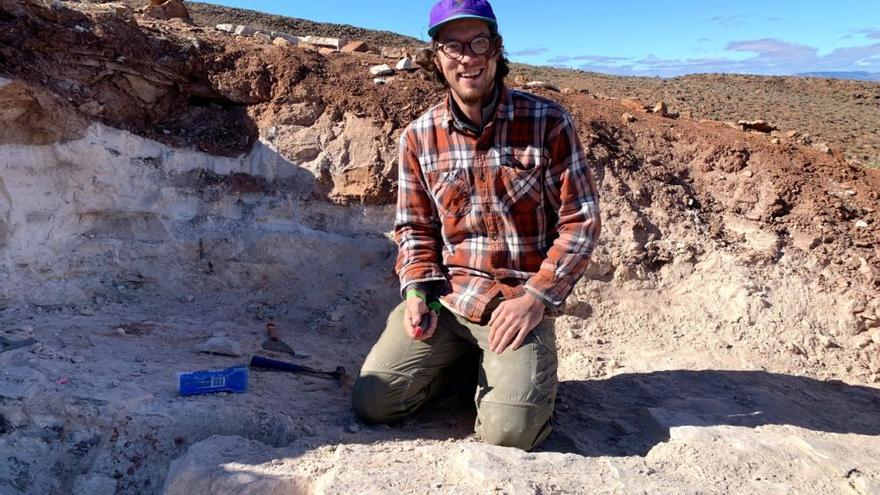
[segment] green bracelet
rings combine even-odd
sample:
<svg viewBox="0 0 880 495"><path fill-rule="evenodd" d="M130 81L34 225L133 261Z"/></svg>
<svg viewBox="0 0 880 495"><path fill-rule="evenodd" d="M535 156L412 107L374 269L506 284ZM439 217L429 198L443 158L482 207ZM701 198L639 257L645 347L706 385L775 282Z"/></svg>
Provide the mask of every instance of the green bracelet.
<svg viewBox="0 0 880 495"><path fill-rule="evenodd" d="M410 289L406 291L406 299L409 299L411 297L416 297L423 300L423 301L427 301L425 296L420 290L416 289Z"/></svg>
<svg viewBox="0 0 880 495"><path fill-rule="evenodd" d="M433 301L427 304L428 308L434 311L439 313L442 308L442 304L438 301Z"/></svg>

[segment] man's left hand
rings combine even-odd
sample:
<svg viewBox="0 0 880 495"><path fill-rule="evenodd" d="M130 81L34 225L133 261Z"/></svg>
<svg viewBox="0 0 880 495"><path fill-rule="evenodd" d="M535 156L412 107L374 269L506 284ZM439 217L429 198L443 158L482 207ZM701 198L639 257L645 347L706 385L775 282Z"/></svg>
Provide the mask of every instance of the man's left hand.
<svg viewBox="0 0 880 495"><path fill-rule="evenodd" d="M489 322L490 327L489 338L489 350L500 355L510 346L514 351L522 344L529 332L537 326L543 318L545 306L542 301L527 291L523 296L504 301L495 309Z"/></svg>

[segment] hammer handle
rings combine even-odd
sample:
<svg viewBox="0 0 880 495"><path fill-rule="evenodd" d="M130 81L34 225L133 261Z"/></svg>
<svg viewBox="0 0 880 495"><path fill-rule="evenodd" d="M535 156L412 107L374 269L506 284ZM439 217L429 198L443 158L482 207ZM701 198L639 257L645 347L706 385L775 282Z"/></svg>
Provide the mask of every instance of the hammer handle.
<svg viewBox="0 0 880 495"><path fill-rule="evenodd" d="M266 323L266 328L269 338L273 341L280 341L280 335L278 331L276 323L274 321L270 321Z"/></svg>

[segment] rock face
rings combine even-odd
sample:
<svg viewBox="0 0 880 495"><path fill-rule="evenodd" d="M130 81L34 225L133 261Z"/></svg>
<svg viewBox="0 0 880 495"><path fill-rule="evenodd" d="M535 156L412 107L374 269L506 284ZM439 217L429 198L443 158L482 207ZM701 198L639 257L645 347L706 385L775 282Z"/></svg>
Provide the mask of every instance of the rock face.
<svg viewBox="0 0 880 495"><path fill-rule="evenodd" d="M583 493L587 487L622 493L873 493L880 478L877 408L880 355L878 172L849 166L814 148L771 144L766 136L714 122L673 121L646 112L641 102L595 98L579 92L539 92L570 109L600 194L604 232L584 279L577 284L556 324L560 380L554 433L539 452L527 453L477 443L471 407L436 406L389 428L363 425L354 420L347 388L305 375L253 372L245 394L178 397L175 373L240 365L243 358L193 352L215 331L239 343L242 356L260 352L266 320L278 321L285 341L312 358L303 364L356 373L399 296L394 273L393 227L398 144L402 128L442 98L421 75L403 70L376 86L366 68L389 61L374 54L320 53L290 45L280 46L180 22L146 21L142 29L119 17L111 5L0 0L0 56L5 62L0 94L0 337L26 345L0 354L0 493L359 493L367 487L379 493Z"/></svg>

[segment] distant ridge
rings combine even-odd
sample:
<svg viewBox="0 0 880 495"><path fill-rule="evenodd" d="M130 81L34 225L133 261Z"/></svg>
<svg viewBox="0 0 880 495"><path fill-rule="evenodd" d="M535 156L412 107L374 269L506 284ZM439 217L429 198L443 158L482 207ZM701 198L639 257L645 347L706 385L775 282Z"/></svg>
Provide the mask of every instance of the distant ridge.
<svg viewBox="0 0 880 495"><path fill-rule="evenodd" d="M826 72L809 72L796 74L797 76L806 77L819 77L868 81L880 82L880 73L871 73L864 71L828 71Z"/></svg>

